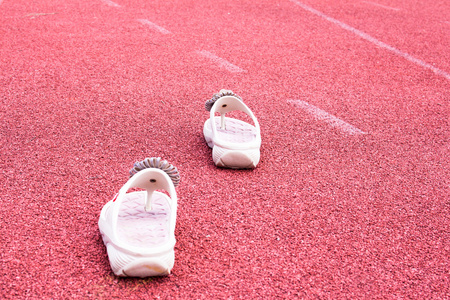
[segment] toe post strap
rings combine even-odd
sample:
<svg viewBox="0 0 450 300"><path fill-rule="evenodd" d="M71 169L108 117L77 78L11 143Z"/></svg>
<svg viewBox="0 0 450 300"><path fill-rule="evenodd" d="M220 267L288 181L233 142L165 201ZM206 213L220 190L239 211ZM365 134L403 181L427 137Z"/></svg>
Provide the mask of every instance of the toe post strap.
<svg viewBox="0 0 450 300"><path fill-rule="evenodd" d="M256 118L250 109L243 101L241 97L234 93L230 90L226 90L222 89L219 93L214 94L212 98L205 102L205 109L210 112L210 116L212 128L212 130L216 130L215 122L213 122L216 113L220 113L220 129L226 130L226 119L225 117L226 113L233 111L241 111L250 116L258 131L260 127Z"/></svg>
<svg viewBox="0 0 450 300"><path fill-rule="evenodd" d="M219 93L214 94L212 98L206 101L205 106L205 110L210 111L210 115L213 117L216 112L220 113L221 117L221 121L220 125L221 129L226 130L225 117L226 113L235 110L240 110L250 115L251 113L244 103L241 97L229 90L222 89Z"/></svg>
<svg viewBox="0 0 450 300"><path fill-rule="evenodd" d="M178 185L180 181L180 176L176 167L175 167L166 160L163 160L159 157L154 157L150 158L147 158L142 161L136 162L130 172L130 181L133 181L132 186L142 188L146 190L145 205L145 211L151 211L151 201L153 192L158 189L163 189L172 194L172 189ZM170 179L173 185L169 184L167 177ZM140 177L135 180L133 180L133 176Z"/></svg>
<svg viewBox="0 0 450 300"><path fill-rule="evenodd" d="M180 176L177 169L167 161L163 160L159 157L154 157L150 158L147 158L142 161L136 162L130 172L130 177L126 184L121 189L116 199L120 202L130 188L138 188L146 190L145 197L145 211L149 211L152 209L151 204L152 194L157 190L164 190L168 192L171 199L176 199L175 187L180 183ZM168 204L172 207L172 202Z"/></svg>

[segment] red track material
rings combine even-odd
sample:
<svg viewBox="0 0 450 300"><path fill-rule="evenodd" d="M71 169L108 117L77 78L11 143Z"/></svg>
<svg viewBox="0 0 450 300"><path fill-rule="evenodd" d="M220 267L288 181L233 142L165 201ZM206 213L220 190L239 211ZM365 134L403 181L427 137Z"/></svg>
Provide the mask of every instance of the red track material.
<svg viewBox="0 0 450 300"><path fill-rule="evenodd" d="M0 197L1 241L0 298L192 298L358 298L448 298L450 281L449 80L342 28L288 0L239 1L85 0L49 1L0 0ZM112 274L97 225L100 210L124 183L134 162L152 156L160 156L177 166L183 179L177 189L179 198L175 268L170 276L161 278L121 279ZM377 1L378 5L362 1L307 0L304 4L445 72L450 73L450 9L447 1ZM239 171L216 168L202 134L202 125L208 116L203 103L222 87L237 92L257 116L262 132L261 160L256 170ZM366 134L347 135L287 101L303 100L360 129ZM198 55L199 51L208 51L224 61ZM144 19L168 31L163 31L137 20ZM224 67L223 61L238 67L240 71Z"/></svg>

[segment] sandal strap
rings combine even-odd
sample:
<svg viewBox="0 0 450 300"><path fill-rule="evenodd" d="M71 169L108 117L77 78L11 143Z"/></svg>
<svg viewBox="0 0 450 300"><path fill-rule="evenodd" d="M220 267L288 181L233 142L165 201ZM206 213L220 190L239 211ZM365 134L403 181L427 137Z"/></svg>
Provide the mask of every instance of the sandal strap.
<svg viewBox="0 0 450 300"><path fill-rule="evenodd" d="M215 94L221 96L212 99L208 101L213 104L211 104L210 112L210 116L211 124L213 132L217 132L216 126L214 121L216 113L220 113L220 119L221 117L220 126L221 129L226 129L225 123L226 119L226 113L233 111L241 111L248 115L252 120L257 131L259 132L259 124L256 118L252 112L248 107L242 100L242 99L233 93L231 96L231 91L222 90L220 94Z"/></svg>
<svg viewBox="0 0 450 300"><path fill-rule="evenodd" d="M169 176L173 183L175 187L179 184L180 180L180 176L176 167L175 167L166 160L163 160L159 157L150 157L152 158L147 158L142 161L135 162L133 168L129 172L131 177L140 171L149 168L155 168L163 170Z"/></svg>
<svg viewBox="0 0 450 300"><path fill-rule="evenodd" d="M221 89L219 93L215 93L211 99L207 100L205 104L205 109L210 112L215 102L221 98L227 96L231 96L235 97L241 101L242 101L242 98L230 90Z"/></svg>
<svg viewBox="0 0 450 300"><path fill-rule="evenodd" d="M130 178L120 190L113 200L115 203L110 214L112 221L113 232L116 232L119 211L123 200L127 192L131 188L140 188L145 190L145 211L151 211L151 204L152 194L158 189L162 189L168 192L170 201L169 204L172 210L176 210L177 196L175 190L175 184L179 184L180 177L176 168L165 160L161 160L161 158L156 158L147 158L141 162L136 162L133 168L130 172Z"/></svg>

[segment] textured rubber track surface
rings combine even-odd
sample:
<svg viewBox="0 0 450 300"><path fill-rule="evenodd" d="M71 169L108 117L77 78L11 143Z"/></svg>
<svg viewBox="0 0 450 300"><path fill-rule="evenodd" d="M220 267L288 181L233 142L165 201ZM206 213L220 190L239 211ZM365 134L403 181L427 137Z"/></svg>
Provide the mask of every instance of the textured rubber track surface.
<svg viewBox="0 0 450 300"><path fill-rule="evenodd" d="M450 132L449 127L450 63L450 9L448 1L394 1L266 0L259 1L191 0L164 1L133 0L0 0L0 265L1 298L65 299L70 298L128 299L159 298L333 298L450 298L450 197ZM133 162L152 156L161 156L177 166L183 179L177 190L179 201L176 235L175 265L169 277L142 279L119 279L112 274L97 225L100 210L126 181ZM223 87L240 94L258 118L262 133L261 161L255 170L231 170L215 168L201 130L208 116L203 103Z"/></svg>

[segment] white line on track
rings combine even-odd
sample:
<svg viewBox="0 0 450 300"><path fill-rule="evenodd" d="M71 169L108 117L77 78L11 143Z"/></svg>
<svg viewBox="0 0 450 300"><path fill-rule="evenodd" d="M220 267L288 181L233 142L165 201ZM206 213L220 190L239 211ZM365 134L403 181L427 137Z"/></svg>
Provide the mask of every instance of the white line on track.
<svg viewBox="0 0 450 300"><path fill-rule="evenodd" d="M170 34L171 32L160 26L154 23L153 23L146 19L138 19L137 21L145 25L146 25L152 29L159 32L163 34Z"/></svg>
<svg viewBox="0 0 450 300"><path fill-rule="evenodd" d="M394 47L387 44L373 37L368 34L357 29L338 20L328 16L323 13L296 0L289 0L293 3L314 14L330 22L335 24L348 31L382 48L384 48L396 54L417 65L430 70L436 74L442 76L448 80L450 80L450 74L423 61L414 57L407 53L399 50Z"/></svg>
<svg viewBox="0 0 450 300"><path fill-rule="evenodd" d="M399 11L400 9L398 8L387 6L374 2L368 1L361 1L364 3L370 4L375 6L379 6L378 7L390 10Z"/></svg>
<svg viewBox="0 0 450 300"><path fill-rule="evenodd" d="M120 7L120 5L110 0L101 0L102 2L110 6L115 7Z"/></svg>
<svg viewBox="0 0 450 300"><path fill-rule="evenodd" d="M247 71L233 64L222 58L221 58L210 52L205 50L200 50L202 51L196 51L196 53L211 60L212 61L216 64L232 73L246 72Z"/></svg>
<svg viewBox="0 0 450 300"><path fill-rule="evenodd" d="M287 100L288 103L291 103L307 112L307 113L311 115L316 119L325 122L331 126L347 134L352 135L356 135L367 134L367 133L340 119L330 114L325 111L306 102L301 100Z"/></svg>

